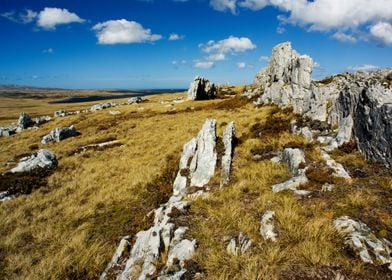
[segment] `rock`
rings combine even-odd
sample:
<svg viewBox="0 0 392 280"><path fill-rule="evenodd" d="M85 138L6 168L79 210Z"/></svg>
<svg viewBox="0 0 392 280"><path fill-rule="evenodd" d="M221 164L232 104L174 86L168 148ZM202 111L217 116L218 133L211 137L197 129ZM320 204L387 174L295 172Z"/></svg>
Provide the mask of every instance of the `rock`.
<svg viewBox="0 0 392 280"><path fill-rule="evenodd" d="M173 265L174 261L177 260L181 262L191 259L195 251L196 245L196 240L191 241L187 239L183 239L171 248L169 251L167 264L168 266Z"/></svg>
<svg viewBox="0 0 392 280"><path fill-rule="evenodd" d="M386 79L390 81L392 81L392 72L390 72L386 75Z"/></svg>
<svg viewBox="0 0 392 280"><path fill-rule="evenodd" d="M128 100L127 104L129 105L141 103L145 101L146 100L142 97L136 96L138 97L132 97L129 99Z"/></svg>
<svg viewBox="0 0 392 280"><path fill-rule="evenodd" d="M282 183L273 185L272 187L272 191L274 192L278 192L286 190L290 190L294 191L298 189L297 188L308 183L308 179L305 174L305 172L301 172L300 174Z"/></svg>
<svg viewBox="0 0 392 280"><path fill-rule="evenodd" d="M54 113L54 117L63 117L71 114L70 113L70 112L67 111L63 109L62 109L58 111L55 111Z"/></svg>
<svg viewBox="0 0 392 280"><path fill-rule="evenodd" d="M5 137L6 137L16 134L17 132L18 127L0 127L0 136Z"/></svg>
<svg viewBox="0 0 392 280"><path fill-rule="evenodd" d="M208 120L204 124L201 130L198 135L197 144L197 150L192 160L189 168L190 172L190 186L202 187L207 184L214 174L217 158L217 154L215 150L216 142L216 120Z"/></svg>
<svg viewBox="0 0 392 280"><path fill-rule="evenodd" d="M188 100L199 100L212 99L216 97L217 90L216 89L215 85L208 80L202 77L197 76L194 80L190 85L190 87L188 90Z"/></svg>
<svg viewBox="0 0 392 280"><path fill-rule="evenodd" d="M365 224L360 221L356 221L351 219L347 216L342 216L334 221L334 225L338 232L345 237L345 244L351 247L359 256L363 262L382 265L387 264L389 265L389 269L392 270L392 243L386 239L382 238L378 238L374 235L369 227Z"/></svg>
<svg viewBox="0 0 392 280"><path fill-rule="evenodd" d="M248 236L241 232L240 232L238 236L239 237L232 238L229 243L226 249L228 254L232 255L237 256L241 255L248 251L251 248L252 242Z"/></svg>
<svg viewBox="0 0 392 280"><path fill-rule="evenodd" d="M21 159L18 165L12 169L11 170L12 173L29 172L35 169L40 168L49 169L54 168L57 164L57 162L55 154L49 150L41 149L36 153L28 157Z"/></svg>
<svg viewBox="0 0 392 280"><path fill-rule="evenodd" d="M323 159L324 159L327 166L333 170L333 176L345 179L349 179L351 178L347 172L344 168L340 163L338 163L329 156L329 154L324 151L321 151L321 155Z"/></svg>
<svg viewBox="0 0 392 280"><path fill-rule="evenodd" d="M17 126L21 129L27 129L29 127L34 125L35 124L31 117L27 114L23 112L22 112L19 117L17 124Z"/></svg>
<svg viewBox="0 0 392 280"><path fill-rule="evenodd" d="M277 240L277 233L275 232L275 228L273 222L275 214L275 212L273 211L266 211L263 215L261 219L260 229L260 233L265 240L270 240L274 242Z"/></svg>
<svg viewBox="0 0 392 280"><path fill-rule="evenodd" d="M223 157L222 155L221 166L221 177L220 186L222 187L228 184L230 180L231 162L234 148L235 128L234 122L230 122L226 127L223 134L223 142L225 149Z"/></svg>
<svg viewBox="0 0 392 280"><path fill-rule="evenodd" d="M52 120L52 117L48 116L42 116L38 117L33 120L35 124L39 126L40 125L48 122Z"/></svg>
<svg viewBox="0 0 392 280"><path fill-rule="evenodd" d="M106 109L109 108L117 106L114 103L110 102L105 102L107 103L97 104L93 105L90 109L91 112L93 112Z"/></svg>
<svg viewBox="0 0 392 280"><path fill-rule="evenodd" d="M122 238L119 245L114 254L110 262L107 266L104 272L101 274L100 279L101 280L107 279L111 272L112 271L117 269L121 269L120 267L122 266L127 253L128 253L131 247L131 243L129 241L129 236L125 236L127 237Z"/></svg>
<svg viewBox="0 0 392 280"><path fill-rule="evenodd" d="M288 166L290 171L293 175L297 175L299 174L299 170L304 168L300 166L304 165L306 161L305 160L305 156L303 151L297 148L285 148L282 154L281 158L281 162L286 163Z"/></svg>
<svg viewBox="0 0 392 280"><path fill-rule="evenodd" d="M332 184L326 183L322 186L322 190L320 191L325 192L331 192L335 186Z"/></svg>
<svg viewBox="0 0 392 280"><path fill-rule="evenodd" d="M73 125L69 127L60 128L56 128L49 133L49 134L44 136L41 142L43 144L47 144L52 141L59 142L67 138L72 137L79 135L79 133Z"/></svg>

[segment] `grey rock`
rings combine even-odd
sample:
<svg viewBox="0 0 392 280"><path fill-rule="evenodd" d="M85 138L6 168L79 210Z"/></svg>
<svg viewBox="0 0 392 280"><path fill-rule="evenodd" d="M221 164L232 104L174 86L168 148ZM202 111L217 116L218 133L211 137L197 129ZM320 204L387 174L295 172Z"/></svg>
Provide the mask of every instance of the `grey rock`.
<svg viewBox="0 0 392 280"><path fill-rule="evenodd" d="M17 133L18 127L0 127L0 136L3 137L7 137L13 135Z"/></svg>
<svg viewBox="0 0 392 280"><path fill-rule="evenodd" d="M225 149L221 162L221 177L220 186L222 187L228 184L230 180L230 175L232 158L233 154L234 146L235 131L235 127L234 122L230 122L226 127L223 134L223 142Z"/></svg>
<svg viewBox="0 0 392 280"><path fill-rule="evenodd" d="M138 97L132 97L129 99L128 100L127 104L129 105L142 103L143 102L146 100L142 97L136 96Z"/></svg>
<svg viewBox="0 0 392 280"><path fill-rule="evenodd" d="M93 112L106 109L109 108L117 106L116 105L116 104L111 102L107 102L105 103L97 104L93 105L90 109L91 112Z"/></svg>
<svg viewBox="0 0 392 280"><path fill-rule="evenodd" d="M328 153L324 151L321 151L321 155L325 162L327 166L333 170L333 176L345 179L349 179L351 178L347 172L344 168L342 164L339 163L332 159Z"/></svg>
<svg viewBox="0 0 392 280"><path fill-rule="evenodd" d="M55 154L48 150L42 149L28 157L21 159L17 166L13 168L10 170L12 173L29 172L35 169L39 168L50 169L56 166L57 162Z"/></svg>
<svg viewBox="0 0 392 280"><path fill-rule="evenodd" d="M33 120L36 125L38 125L38 126L48 122L52 120L52 117L48 116L42 116L38 117Z"/></svg>
<svg viewBox="0 0 392 280"><path fill-rule="evenodd" d="M216 86L208 80L202 77L197 76L192 82L189 89L188 90L188 100L198 100L211 99L215 98L217 93Z"/></svg>
<svg viewBox="0 0 392 280"><path fill-rule="evenodd" d="M282 154L281 161L282 162L288 165L290 172L294 175L298 175L299 173L300 168L301 164L303 165L306 163L305 158L304 152L301 150L297 148L285 148Z"/></svg>
<svg viewBox="0 0 392 280"><path fill-rule="evenodd" d="M392 259L391 255L392 251L392 243L386 239L382 238L377 238L368 226L362 222L351 219L347 216L343 216L333 221L334 225L338 232L345 237L345 243L353 249L359 256L363 262L368 263L383 265L384 264L388 264L391 271L392 269Z"/></svg>
<svg viewBox="0 0 392 280"><path fill-rule="evenodd" d="M250 249L252 245L252 241L248 236L241 232L240 232L238 236L239 237L232 238L226 248L228 254L236 256L242 255Z"/></svg>
<svg viewBox="0 0 392 280"><path fill-rule="evenodd" d="M272 186L272 191L274 192L278 192L286 190L290 190L294 191L301 186L306 184L308 183L308 179L305 174L305 172L301 172L300 174L294 177L293 177L286 181L282 183L276 184Z"/></svg>
<svg viewBox="0 0 392 280"><path fill-rule="evenodd" d="M23 112L22 112L19 117L17 124L18 127L22 129L27 129L29 127L33 126L35 123L29 115Z"/></svg>
<svg viewBox="0 0 392 280"><path fill-rule="evenodd" d="M56 111L54 113L54 117L64 117L71 114L71 113L63 109L60 109L62 110Z"/></svg>
<svg viewBox="0 0 392 280"><path fill-rule="evenodd" d="M67 138L72 137L79 135L79 133L73 125L69 127L60 128L56 128L52 130L49 134L44 136L41 142L43 144L47 144L52 141L59 142Z"/></svg>
<svg viewBox="0 0 392 280"><path fill-rule="evenodd" d="M275 228L273 223L274 219L275 213L274 211L267 211L262 215L260 223L260 233L265 240L270 240L274 242L277 240L277 233L275 232Z"/></svg>
<svg viewBox="0 0 392 280"><path fill-rule="evenodd" d="M217 158L217 154L215 150L216 142L216 120L212 120L208 119L204 124L201 130L198 135L197 142L197 150L191 162L190 167L190 186L202 187L207 184L214 174Z"/></svg>
<svg viewBox="0 0 392 280"><path fill-rule="evenodd" d="M332 184L326 183L322 186L322 190L320 191L325 192L331 192L335 186Z"/></svg>
<svg viewBox="0 0 392 280"><path fill-rule="evenodd" d="M104 272L100 275L100 280L103 280L108 279L109 275L110 277L109 273L111 270L120 269L123 264L124 266L124 261L126 258L126 254L128 254L130 250L131 246L131 244L129 241L129 236L127 236L123 238L122 239L111 260L107 266Z"/></svg>

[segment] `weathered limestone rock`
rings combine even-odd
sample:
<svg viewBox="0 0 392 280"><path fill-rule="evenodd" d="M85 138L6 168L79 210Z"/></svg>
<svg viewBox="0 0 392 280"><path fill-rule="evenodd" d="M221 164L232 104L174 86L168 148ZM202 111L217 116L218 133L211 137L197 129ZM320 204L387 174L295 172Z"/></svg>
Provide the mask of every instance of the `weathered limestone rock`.
<svg viewBox="0 0 392 280"><path fill-rule="evenodd" d="M266 211L263 215L261 219L260 229L260 233L265 240L270 240L274 242L277 240L277 233L275 232L275 228L273 222L275 214L275 212L273 211Z"/></svg>
<svg viewBox="0 0 392 280"><path fill-rule="evenodd" d="M48 116L41 116L39 117L33 119L35 120L33 120L35 124L39 126L40 125L48 122L52 120L52 117Z"/></svg>
<svg viewBox="0 0 392 280"><path fill-rule="evenodd" d="M130 250L131 244L129 241L130 236L125 236L127 237L122 238L119 245L114 254L104 273L100 276L100 280L108 279L107 278L110 269L113 273L117 270L121 270L121 266L124 265L124 260L126 259L126 255L129 250Z"/></svg>
<svg viewBox="0 0 392 280"><path fill-rule="evenodd" d="M36 153L28 157L22 158L17 166L12 169L11 170L12 173L29 172L35 169L39 168L50 169L56 166L57 162L55 154L49 150L41 149Z"/></svg>
<svg viewBox="0 0 392 280"><path fill-rule="evenodd" d="M235 127L234 122L230 122L226 127L224 131L223 138L223 142L225 149L224 154L222 157L221 175L221 179L220 186L222 187L228 184L230 179L231 164L233 152L233 148L235 135Z"/></svg>
<svg viewBox="0 0 392 280"><path fill-rule="evenodd" d="M27 114L23 112L22 112L19 117L17 124L20 129L27 129L29 127L34 125L35 124L31 117Z"/></svg>
<svg viewBox="0 0 392 280"><path fill-rule="evenodd" d="M248 236L241 232L240 232L238 236L239 237L232 238L229 243L226 249L228 254L236 256L242 255L250 249L252 245L252 241L251 240Z"/></svg>
<svg viewBox="0 0 392 280"><path fill-rule="evenodd" d="M389 264L389 269L392 270L392 243L386 239L382 238L378 238L374 235L369 227L365 224L360 221L356 221L346 216L342 216L334 221L334 225L338 232L345 236L345 243L357 252L362 261L366 263L379 264Z"/></svg>
<svg viewBox="0 0 392 280"><path fill-rule="evenodd" d="M132 97L129 99L128 100L127 104L129 105L141 103L145 101L146 100L142 97L136 96L138 97Z"/></svg>
<svg viewBox="0 0 392 280"><path fill-rule="evenodd" d="M97 104L93 105L90 109L91 112L93 112L106 109L109 108L114 107L117 105L111 102L105 102L107 103Z"/></svg>
<svg viewBox="0 0 392 280"><path fill-rule="evenodd" d="M304 152L301 150L297 148L285 148L283 152L281 158L281 162L285 163L288 165L290 172L294 175L298 175L300 169L304 169L303 168L299 168L306 163L305 158Z"/></svg>
<svg viewBox="0 0 392 280"><path fill-rule="evenodd" d="M278 192L286 190L290 190L295 191L301 186L307 184L309 181L307 177L306 176L304 171L301 171L300 174L282 183L276 184L272 186L272 191L274 192Z"/></svg>
<svg viewBox="0 0 392 280"><path fill-rule="evenodd" d="M41 142L43 144L47 144L52 141L59 142L67 138L72 137L79 135L79 133L73 125L69 127L60 128L56 128L49 133L49 134L44 136Z"/></svg>
<svg viewBox="0 0 392 280"><path fill-rule="evenodd" d="M18 127L0 127L0 136L3 137L7 137L13 135L17 133Z"/></svg>
<svg viewBox="0 0 392 280"><path fill-rule="evenodd" d="M341 164L332 159L329 154L324 151L321 151L321 155L323 159L324 159L327 166L333 170L333 176L345 179L349 179L351 178L350 176Z"/></svg>
<svg viewBox="0 0 392 280"><path fill-rule="evenodd" d="M201 131L199 133L197 143L197 150L191 162L190 167L190 175L191 179L190 182L191 186L202 187L207 184L214 174L217 158L217 154L215 150L216 142L216 120L207 120L204 124Z"/></svg>
<svg viewBox="0 0 392 280"><path fill-rule="evenodd" d="M217 91L215 85L208 80L202 77L197 76L194 80L190 85L190 87L188 90L188 100L198 100L211 99L215 98Z"/></svg>

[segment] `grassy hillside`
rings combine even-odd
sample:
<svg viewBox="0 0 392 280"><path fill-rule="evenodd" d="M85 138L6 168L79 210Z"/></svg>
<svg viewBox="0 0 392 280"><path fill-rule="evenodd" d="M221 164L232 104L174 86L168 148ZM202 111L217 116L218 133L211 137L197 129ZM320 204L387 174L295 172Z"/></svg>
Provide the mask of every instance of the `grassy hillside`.
<svg viewBox="0 0 392 280"><path fill-rule="evenodd" d="M187 101L176 105L171 102L174 98L186 96L182 93L176 94L150 96L148 103L114 108L122 113L114 116L107 110L55 119L39 128L9 137L0 138L0 172L10 169L6 162L45 145L40 144L41 137L55 127L75 125L82 135L46 146L58 156L59 166L42 187L29 194L0 204L0 279L96 279L106 266L122 236L131 235L150 226L151 219L147 214L169 197L183 144L196 135L207 117L217 119L220 136L225 124L232 120L236 122L238 142L234 157L233 181L227 188L214 190L208 199L193 202L189 219L190 237L198 240L199 244L195 260L205 272L205 279L324 279L337 271L351 279L391 279L386 269L377 269L370 265L364 265L346 248L332 225L332 219L344 214L360 218L377 230L377 235L391 239L392 222L390 205L392 201L392 178L390 173L381 166L366 163L355 149L347 147L335 152L334 157L355 174L350 182L336 180L325 170L316 145L307 143L304 138L289 133L290 120L297 117L288 110L280 110L272 106L256 108L249 101L239 97L204 101ZM316 170L306 188L314 191L310 198L299 199L292 192L272 193L271 185L289 178L288 168L267 160L255 161L252 156L285 147L300 147L305 149L307 159ZM240 230L251 237L255 245L249 253L237 257L227 255L224 237L238 234ZM279 237L277 243L265 242L259 234L259 220L265 210L275 210ZM75 153L81 145L118 139L121 145L112 148ZM32 113L54 112L58 105L39 106L34 100ZM321 192L321 185L326 181L335 183L336 187L331 193ZM10 102L6 106L11 113L20 110ZM27 102L23 110L29 112Z"/></svg>

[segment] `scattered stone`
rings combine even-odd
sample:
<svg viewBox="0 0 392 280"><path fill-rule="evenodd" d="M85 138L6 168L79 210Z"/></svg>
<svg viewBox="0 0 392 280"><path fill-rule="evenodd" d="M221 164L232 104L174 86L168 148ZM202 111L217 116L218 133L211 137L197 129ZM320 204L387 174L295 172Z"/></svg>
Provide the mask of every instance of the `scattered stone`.
<svg viewBox="0 0 392 280"><path fill-rule="evenodd" d="M275 216L275 212L273 211L266 211L263 215L261 219L260 229L260 233L264 239L265 240L270 240L274 242L276 242L277 238L277 233L275 232L275 228L273 222Z"/></svg>
<svg viewBox="0 0 392 280"><path fill-rule="evenodd" d="M246 235L244 233L240 232L238 236L239 237L232 238L229 243L226 249L228 254L235 256L238 256L243 254L248 251L251 247L252 243L251 239Z"/></svg>
<svg viewBox="0 0 392 280"><path fill-rule="evenodd" d="M23 112L22 112L19 117L17 124L18 127L23 130L23 129L27 129L29 127L34 125L35 123L29 115Z"/></svg>
<svg viewBox="0 0 392 280"><path fill-rule="evenodd" d="M215 85L208 80L202 77L197 76L191 84L189 89L188 90L188 100L199 100L212 99L216 97L217 90L216 89Z"/></svg>
<svg viewBox="0 0 392 280"><path fill-rule="evenodd" d="M54 168L57 164L57 160L55 154L48 150L42 149L35 153L30 156L22 158L17 166L10 170L12 173L29 172L33 170L38 168L49 169Z"/></svg>
<svg viewBox="0 0 392 280"><path fill-rule="evenodd" d="M0 136L5 137L6 137L16 134L18 129L17 127L0 127Z"/></svg>
<svg viewBox="0 0 392 280"><path fill-rule="evenodd" d="M305 165L306 161L305 160L305 155L303 151L297 148L285 148L283 151L281 158L281 162L285 163L288 165L290 172L294 175L298 175L300 170L301 165Z"/></svg>
<svg viewBox="0 0 392 280"><path fill-rule="evenodd" d="M377 238L368 226L360 221L356 221L351 219L347 216L343 216L333 221L334 225L338 232L345 236L345 244L349 246L358 254L362 261L366 263L377 264L381 265L388 264L388 268L392 271L392 243L386 239L382 238Z"/></svg>
<svg viewBox="0 0 392 280"><path fill-rule="evenodd" d="M280 192L286 190L290 190L294 191L301 186L307 184L309 181L307 177L306 176L304 171L303 170L300 174L282 183L276 184L272 186L272 191L275 192Z"/></svg>
<svg viewBox="0 0 392 280"><path fill-rule="evenodd" d="M129 99L128 100L127 104L129 105L143 103L141 102L145 102L145 99L142 97L138 96L136 97L132 97Z"/></svg>
<svg viewBox="0 0 392 280"><path fill-rule="evenodd" d="M70 113L70 112L67 111L63 109L62 109L58 111L55 111L54 113L54 117L64 117L71 114Z"/></svg>
<svg viewBox="0 0 392 280"><path fill-rule="evenodd" d="M43 144L47 144L52 141L59 142L67 138L76 136L80 134L73 125L69 127L60 128L56 128L52 130L49 134L44 136L42 139L41 143Z"/></svg>
<svg viewBox="0 0 392 280"><path fill-rule="evenodd" d="M333 184L325 183L322 187L322 192L331 192L335 186Z"/></svg>
<svg viewBox="0 0 392 280"><path fill-rule="evenodd" d="M116 105L116 104L111 102L107 102L105 103L97 104L93 105L90 109L91 112L93 112L106 109L111 107L115 107Z"/></svg>
<svg viewBox="0 0 392 280"><path fill-rule="evenodd" d="M323 159L324 159L327 166L333 170L333 176L346 179L350 179L351 178L350 176L341 164L332 159L328 153L324 151L321 151L321 155Z"/></svg>
<svg viewBox="0 0 392 280"><path fill-rule="evenodd" d="M223 142L225 149L224 155L222 156L221 177L220 186L222 187L228 184L230 180L231 162L234 148L235 128L234 122L230 122L226 127L224 131L223 138Z"/></svg>
<svg viewBox="0 0 392 280"><path fill-rule="evenodd" d="M33 120L36 125L38 126L48 122L52 120L52 117L48 116L41 116L39 117L38 117Z"/></svg>

